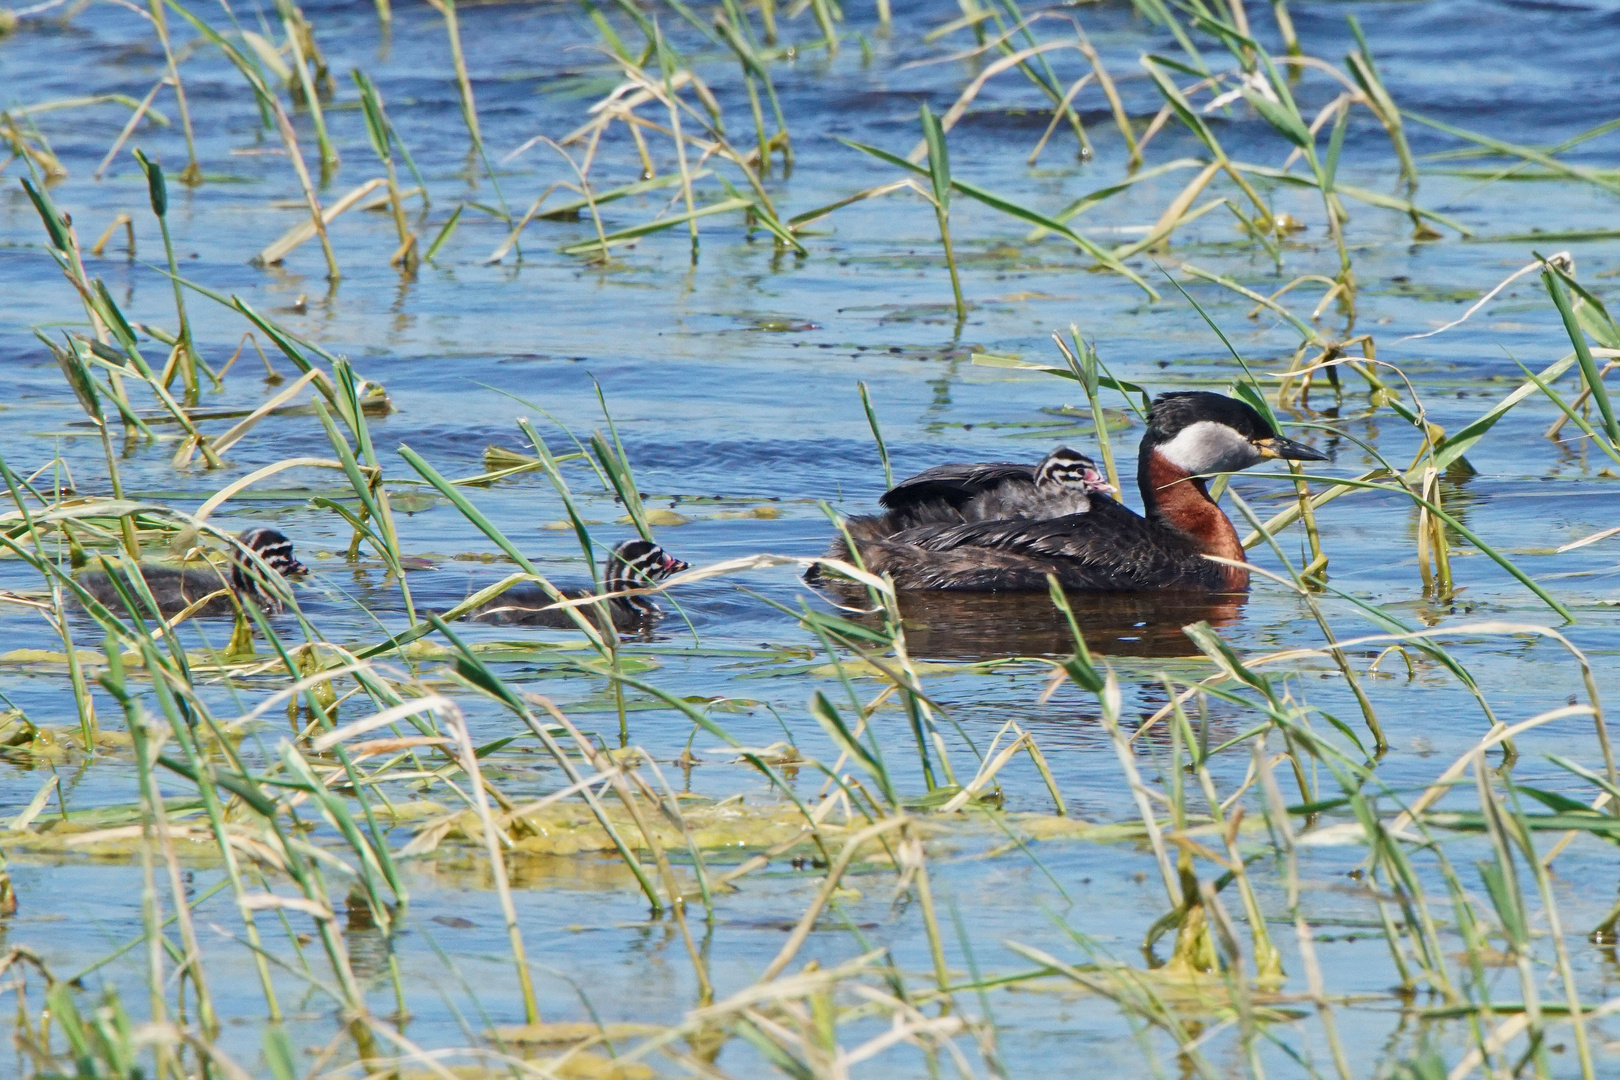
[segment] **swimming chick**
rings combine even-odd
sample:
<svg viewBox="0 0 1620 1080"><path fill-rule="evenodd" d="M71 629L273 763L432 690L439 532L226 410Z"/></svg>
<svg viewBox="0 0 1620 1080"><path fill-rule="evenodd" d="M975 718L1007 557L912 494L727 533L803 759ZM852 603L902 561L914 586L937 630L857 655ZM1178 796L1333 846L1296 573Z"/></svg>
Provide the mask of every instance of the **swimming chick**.
<svg viewBox="0 0 1620 1080"><path fill-rule="evenodd" d="M211 565L193 568L174 568L141 564L141 575L165 619L179 613L200 599L210 598L193 613L204 617L235 614L232 594L241 602L254 604L267 613L278 613L284 608L281 598L266 585L262 571L243 551L254 551L275 574L288 578L306 573L308 569L293 556L293 544L285 535L271 527L254 527L238 535L229 557L228 574ZM109 572L102 570L80 573L74 581L100 603L118 614L124 611L123 599ZM132 590L138 611L149 615L137 589ZM120 582L126 590L132 588L120 573Z"/></svg>
<svg viewBox="0 0 1620 1080"><path fill-rule="evenodd" d="M642 539L622 541L612 549L603 567L603 594L640 589L689 568L688 564L669 555L658 545ZM536 583L524 583L507 590L465 615L466 619L501 625L515 625L573 629L578 626L568 609L549 607L556 601ZM616 596L606 602L615 627L619 629L633 629L647 626L656 621L663 612L649 596ZM598 595L588 586L573 586L560 589L565 599L577 599ZM594 622L594 612L587 606L576 609L586 620Z"/></svg>

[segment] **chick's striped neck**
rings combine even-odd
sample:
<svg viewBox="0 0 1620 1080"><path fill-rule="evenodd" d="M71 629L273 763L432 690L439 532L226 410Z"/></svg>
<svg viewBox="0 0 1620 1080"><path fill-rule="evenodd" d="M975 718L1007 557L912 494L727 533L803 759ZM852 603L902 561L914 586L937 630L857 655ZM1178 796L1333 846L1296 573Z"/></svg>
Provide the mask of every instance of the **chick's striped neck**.
<svg viewBox="0 0 1620 1080"><path fill-rule="evenodd" d="M604 591L611 594L646 588L653 583L646 571L656 559L649 555L634 563L628 562L616 552L608 559L603 585ZM650 596L615 596L612 602L631 610L650 613L660 610Z"/></svg>

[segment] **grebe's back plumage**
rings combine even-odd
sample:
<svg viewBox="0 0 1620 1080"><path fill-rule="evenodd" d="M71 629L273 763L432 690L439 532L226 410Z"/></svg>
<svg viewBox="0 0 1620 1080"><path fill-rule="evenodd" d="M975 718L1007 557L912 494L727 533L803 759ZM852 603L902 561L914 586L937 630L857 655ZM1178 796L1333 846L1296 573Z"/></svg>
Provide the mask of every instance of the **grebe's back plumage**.
<svg viewBox="0 0 1620 1080"><path fill-rule="evenodd" d="M688 564L669 555L658 545L642 539L632 539L617 544L604 561L603 595L641 589L688 568ZM537 584L524 583L507 590L467 614L464 618L492 624L571 629L578 626L568 609L551 607L556 601ZM650 596L616 596L605 602L616 629L635 629L649 626L661 616L661 610ZM597 595L589 586L572 586L559 589L565 599L580 599ZM596 612L587 606L576 609L588 622L596 622Z"/></svg>
<svg viewBox="0 0 1620 1080"><path fill-rule="evenodd" d="M998 520L1013 518L1046 518L1088 512L1091 494L1113 491L1093 459L1069 448L1059 447L1036 465L1003 462L937 466L899 483L880 497L889 529L895 530L925 524Z"/></svg>
<svg viewBox="0 0 1620 1080"><path fill-rule="evenodd" d="M1081 591L1140 591L1162 587L1218 591L1246 589L1248 570L1205 558L1206 554L1242 563L1243 550L1233 526L1209 496L1202 474L1243 470L1267 458L1324 460L1320 452L1280 437L1256 411L1240 401L1205 391L1163 394L1153 403L1139 456L1138 479L1146 514L1138 515L1094 488L1031 504L1036 470L1029 466L945 466L901 483L883 498L888 514L850 519L846 526L868 570L891 574L898 588L991 591L1044 591L1049 573L1066 589ZM849 558L842 541L834 545L833 557ZM976 501L1011 484L1008 495Z"/></svg>
<svg viewBox="0 0 1620 1080"><path fill-rule="evenodd" d="M243 604L252 603L268 613L279 613L284 606L277 592L266 584L262 572L243 552L252 550L275 573L285 578L303 574L308 569L293 556L293 543L277 529L257 526L238 535L230 555L228 572L213 566L174 568L141 564L141 576L165 619L185 610L198 601L208 598L193 614L203 616L233 615L237 609L230 593ZM97 601L117 614L124 612L124 603L118 587L106 570L79 573L74 581ZM150 615L136 590L136 605L143 615ZM127 590L130 586L121 573L119 583Z"/></svg>

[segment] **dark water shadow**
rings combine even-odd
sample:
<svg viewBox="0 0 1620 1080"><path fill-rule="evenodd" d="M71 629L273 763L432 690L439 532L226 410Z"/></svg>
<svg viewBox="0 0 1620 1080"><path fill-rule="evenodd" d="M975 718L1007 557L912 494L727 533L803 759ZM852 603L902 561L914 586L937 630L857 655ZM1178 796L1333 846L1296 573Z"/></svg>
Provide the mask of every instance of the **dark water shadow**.
<svg viewBox="0 0 1620 1080"><path fill-rule="evenodd" d="M1060 656L1074 653L1073 636L1067 621L1045 593L980 593L939 590L903 591L897 596L911 656L931 660L981 660L1011 656ZM1151 593L1071 593L1068 600L1091 652L1103 655L1154 658L1192 657L1202 655L1181 630L1190 623L1206 621L1218 628L1238 622L1247 594L1210 594L1191 592L1163 591ZM865 593L828 589L829 598L847 607L866 607ZM878 617L845 612L847 618L877 626Z"/></svg>

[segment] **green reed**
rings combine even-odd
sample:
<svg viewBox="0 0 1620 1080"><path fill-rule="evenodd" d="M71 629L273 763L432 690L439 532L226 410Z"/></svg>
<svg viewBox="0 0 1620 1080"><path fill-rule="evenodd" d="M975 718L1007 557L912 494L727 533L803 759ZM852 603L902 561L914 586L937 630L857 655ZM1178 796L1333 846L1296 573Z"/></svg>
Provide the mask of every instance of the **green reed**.
<svg viewBox="0 0 1620 1080"><path fill-rule="evenodd" d="M361 95L361 101L368 137L376 154L386 168L390 208L398 236L399 246L390 259L390 265L400 265L409 273L421 259L416 236L407 225L392 148L397 146L414 176L426 206L427 187L383 107L381 98L371 81L360 69L356 68L350 73Z"/></svg>
<svg viewBox="0 0 1620 1080"><path fill-rule="evenodd" d="M178 371L188 395L194 397L198 390L197 368L201 367L207 370L193 344L191 327L187 317L182 290L177 279L173 285L179 328L172 361L165 365L165 386L169 386L174 372ZM133 153L146 175L152 211L158 220L171 276L178 278L178 265L167 219L168 196L161 164L149 160L138 148ZM216 386L220 383L212 371L207 371Z"/></svg>
<svg viewBox="0 0 1620 1080"><path fill-rule="evenodd" d="M866 382L858 382L857 387L865 414L871 429L883 471L886 488L893 488L894 478L886 445L885 445L877 415L870 399Z"/></svg>

